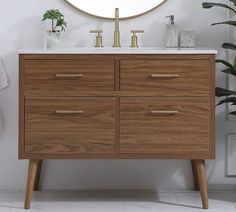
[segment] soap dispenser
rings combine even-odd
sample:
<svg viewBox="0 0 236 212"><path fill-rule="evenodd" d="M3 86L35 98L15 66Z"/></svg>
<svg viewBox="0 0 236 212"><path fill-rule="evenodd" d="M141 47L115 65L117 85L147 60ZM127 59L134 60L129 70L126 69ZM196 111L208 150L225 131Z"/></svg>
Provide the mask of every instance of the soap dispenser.
<svg viewBox="0 0 236 212"><path fill-rule="evenodd" d="M170 23L166 25L166 47L169 48L177 48L179 45L179 38L177 26L176 26L174 18L175 18L174 15L170 15L165 18L169 18L170 22Z"/></svg>

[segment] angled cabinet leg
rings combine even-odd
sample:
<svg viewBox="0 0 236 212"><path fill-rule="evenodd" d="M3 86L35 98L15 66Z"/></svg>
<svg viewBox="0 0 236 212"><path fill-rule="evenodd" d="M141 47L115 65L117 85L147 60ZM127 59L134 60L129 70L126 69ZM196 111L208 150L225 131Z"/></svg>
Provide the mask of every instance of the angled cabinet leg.
<svg viewBox="0 0 236 212"><path fill-rule="evenodd" d="M197 172L196 161L195 160L191 160L191 162L193 177L194 187L195 191L199 191L199 185Z"/></svg>
<svg viewBox="0 0 236 212"><path fill-rule="evenodd" d="M41 174L42 164L42 160L40 160L38 161L38 165L37 169L35 182L34 187L34 191L38 191L39 189L40 178Z"/></svg>
<svg viewBox="0 0 236 212"><path fill-rule="evenodd" d="M201 195L202 203L204 209L208 209L209 205L208 204L208 192L206 176L205 168L205 164L204 160L198 160L194 161L196 162L196 167L198 179L200 191Z"/></svg>
<svg viewBox="0 0 236 212"><path fill-rule="evenodd" d="M28 171L27 184L26 188L25 203L25 209L29 209L30 207L32 198L33 190L35 183L36 176L39 163L39 160L33 160L33 159L29 161Z"/></svg>

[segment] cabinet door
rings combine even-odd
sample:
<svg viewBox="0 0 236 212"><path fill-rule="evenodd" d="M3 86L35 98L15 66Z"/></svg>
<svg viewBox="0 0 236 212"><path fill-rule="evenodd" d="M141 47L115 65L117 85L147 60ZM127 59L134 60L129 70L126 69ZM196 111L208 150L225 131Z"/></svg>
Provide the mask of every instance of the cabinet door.
<svg viewBox="0 0 236 212"><path fill-rule="evenodd" d="M25 153L52 154L76 154L99 153L114 153L114 98L106 98L32 98L26 99L25 106Z"/></svg>
<svg viewBox="0 0 236 212"><path fill-rule="evenodd" d="M210 136L209 102L207 98L128 98L124 98L126 97L120 99L120 128L121 132L120 143L120 153L127 153L150 154L156 154L163 158L190 158L197 155L205 157L209 154L210 148Z"/></svg>
<svg viewBox="0 0 236 212"><path fill-rule="evenodd" d="M121 60L120 65L121 79L121 83L120 87L122 91L168 91L172 92L179 91L202 91L209 92L209 87L210 65L208 60Z"/></svg>
<svg viewBox="0 0 236 212"><path fill-rule="evenodd" d="M94 60L25 60L25 91L29 91L31 92L38 91L42 92L44 91L50 94L51 91L75 91L114 91L114 61L109 59L105 60L97 59L98 60L92 59Z"/></svg>

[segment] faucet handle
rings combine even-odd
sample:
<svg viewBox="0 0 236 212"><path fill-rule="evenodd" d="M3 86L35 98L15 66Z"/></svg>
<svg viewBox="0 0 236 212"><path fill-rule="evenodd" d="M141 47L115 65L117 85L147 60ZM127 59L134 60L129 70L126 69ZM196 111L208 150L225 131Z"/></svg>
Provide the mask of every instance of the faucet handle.
<svg viewBox="0 0 236 212"><path fill-rule="evenodd" d="M88 32L93 33L98 33L98 35L99 35L104 32L102 31L104 30L91 30Z"/></svg>
<svg viewBox="0 0 236 212"><path fill-rule="evenodd" d="M144 33L146 31L142 30L131 30L131 34L132 32L135 36L136 33Z"/></svg>
<svg viewBox="0 0 236 212"><path fill-rule="evenodd" d="M131 38L131 46L129 47L134 48L138 48L139 47L138 44L138 38L136 34L137 33L144 33L144 30L131 30L131 34L132 32L133 34Z"/></svg>
<svg viewBox="0 0 236 212"><path fill-rule="evenodd" d="M102 48L103 46L103 39L101 34L103 33L103 30L91 30L88 32L93 33L97 33L96 39L96 43L95 47L98 48Z"/></svg>

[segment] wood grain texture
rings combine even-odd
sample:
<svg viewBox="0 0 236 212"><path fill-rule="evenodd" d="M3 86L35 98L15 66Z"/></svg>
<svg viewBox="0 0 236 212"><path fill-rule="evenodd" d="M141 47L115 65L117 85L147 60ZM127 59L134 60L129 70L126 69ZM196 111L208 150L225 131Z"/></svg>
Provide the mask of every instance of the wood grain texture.
<svg viewBox="0 0 236 212"><path fill-rule="evenodd" d="M118 97L116 97L115 102L115 117L116 115L115 120L115 148L114 153L119 153L120 151L120 98Z"/></svg>
<svg viewBox="0 0 236 212"><path fill-rule="evenodd" d="M20 55L19 58L19 122L18 120L19 125L18 136L19 134L18 151L19 158L22 158L25 153L25 113L24 108L25 110L25 104L24 99L25 101L24 90L24 80L25 82L24 75L24 61L25 63L24 55Z"/></svg>
<svg viewBox="0 0 236 212"><path fill-rule="evenodd" d="M36 175L34 187L34 189L32 190L37 191L39 190L40 180L41 174L42 164L42 160L40 160L39 159L38 164Z"/></svg>
<svg viewBox="0 0 236 212"><path fill-rule="evenodd" d="M215 121L215 55L209 55L61 55L43 55L28 54L20 55L19 92L19 159L30 159L25 202L25 208L30 208L33 190L39 190L39 184L42 159L191 159L195 184L196 188L200 187L203 208L208 208L208 198L204 159L213 159L215 155L214 127ZM176 75L176 77L150 77L151 74L162 74ZM65 76L65 74L78 75L71 77ZM60 73L60 77L55 75Z"/></svg>
<svg viewBox="0 0 236 212"><path fill-rule="evenodd" d="M204 160L197 160L196 163L197 172L199 185L201 195L202 203L204 209L208 209L209 208L208 201L208 193L207 182L205 170L205 164Z"/></svg>
<svg viewBox="0 0 236 212"><path fill-rule="evenodd" d="M120 130L121 128L120 149L120 153L154 153L158 154L162 153L176 155L182 155L199 152L198 154L209 152L210 148L209 139L209 116L207 115L209 112L209 100L205 98L197 99L185 98L181 99L175 98L121 98L120 102ZM151 110L158 111L178 111L178 114L150 114Z"/></svg>
<svg viewBox="0 0 236 212"><path fill-rule="evenodd" d="M91 54L21 54L24 56L25 60L52 60L56 59L65 60L83 59L100 60L109 60L107 59L124 60L129 59L134 60L138 59L139 60L145 59L152 60L160 59L165 60L171 59L172 60L184 60L182 59L189 60L209 60L209 58L214 55L200 54L147 54L119 54L117 55L113 54L109 55L105 54L106 55L98 54L93 55Z"/></svg>
<svg viewBox="0 0 236 212"><path fill-rule="evenodd" d="M167 91L171 92L180 91L209 91L209 60L202 60L198 61L192 60L121 60L120 64L121 78L121 82L120 86L122 91ZM176 77L167 77L163 78L157 77L151 77L151 75L179 75Z"/></svg>
<svg viewBox="0 0 236 212"><path fill-rule="evenodd" d="M50 94L50 91L89 91L114 91L114 61L112 60L52 60L27 60L25 63L25 90L33 92L34 91L46 91ZM78 77L72 77L64 76L58 77L55 75L73 75L80 74L84 76Z"/></svg>
<svg viewBox="0 0 236 212"><path fill-rule="evenodd" d="M127 159L213 159L215 155L214 128L214 116L215 106L214 102L215 74L215 55L29 55L20 55L20 113L19 132L20 136L19 149L19 158L24 159ZM171 103L177 99L188 99L190 105L194 103L196 99L200 99L208 105L208 110L204 110L204 120L208 119L208 125L204 123L202 127L207 126L209 131L206 137L201 141L199 141L200 146L195 150L191 149L188 153L185 146L182 152L180 145L172 149L170 154L163 151L147 153L137 150L137 153L124 152L120 151L120 123L120 98L127 98L141 100L145 97L153 99L169 99ZM112 144L105 151L97 152L93 149L97 147L98 143L91 148L79 150L80 143L75 143L77 151L75 151L73 145L68 144L68 149L64 150L62 146L55 147L56 141L51 143L47 147L47 141L36 136L32 140L38 144L31 153L32 146L25 146L29 140L24 136L25 132L30 135L28 126L24 124L33 122L35 129L31 131L33 136L35 131L40 132L37 128L43 126L40 119L42 114L36 112L36 103L34 106L35 110L35 114L31 114L26 108L31 108L31 106L26 104L25 100L38 100L37 109L40 109L40 100L45 98L44 107L49 107L45 102L49 100L48 104L57 99L62 99L67 102L73 106L71 99L81 98L90 99L91 103L98 104L94 99L101 101L111 98L113 107L113 120L112 137ZM129 65L129 74L136 78L137 74L132 69L130 64L140 66L140 62L135 64L131 61L146 61L149 62L141 67L147 71L146 66L149 65L149 70L157 70L156 67L164 67L167 72L171 70L182 70L185 81L190 78L200 83L197 79L206 76L207 86L200 86L195 91L191 84L188 90L184 88L172 90L174 83L166 83L167 90L160 90L151 89L148 84L143 88L139 90L119 90L122 83L122 69ZM27 87L27 78L32 71L36 69L37 74L30 76L36 79L40 79L39 68L46 67L49 63L50 73L54 73L57 68L55 61L59 61L61 73L72 68L76 73L80 73L76 67L86 67L96 75L101 72L99 83L105 80L105 84L97 87L93 84L85 83L83 88L78 89L73 86L81 86L74 83L67 83L63 88L58 84L58 90L54 88L55 84L52 84L53 88L49 90L50 86L46 88L41 84L30 83L33 87ZM41 132L41 138L61 139L54 136L55 132L49 128L46 133ZM42 120L51 123L58 121L52 116L48 116ZM41 141L46 149L38 151L41 147ZM69 133L73 140L78 131L73 134ZM58 150L52 154L52 145ZM63 121L68 127L69 118ZM34 117L28 122L24 117ZM201 138L204 134L200 134L196 140ZM98 134L98 138L106 135ZM175 69L173 64L177 64L177 69ZM95 137L95 131L92 132L93 136ZM74 78L68 81L76 81ZM155 65L157 60L159 65ZM102 78L103 73L106 77ZM168 65L171 60L171 66ZM109 80L109 86L106 84ZM66 108L72 108L67 105ZM33 121L35 115L37 118ZM152 136L151 134L146 137Z"/></svg>
<svg viewBox="0 0 236 212"><path fill-rule="evenodd" d="M194 187L195 191L199 191L199 185L197 171L196 160L191 160L191 164L193 177Z"/></svg>
<svg viewBox="0 0 236 212"><path fill-rule="evenodd" d="M187 152L183 155L179 154L175 154L157 153L159 154L153 153L106 153L80 154L76 153L64 154L65 153L49 154L45 153L45 154L41 153L37 154L38 153L25 153L21 155L20 159L45 159L49 160L60 159L66 160L71 159L92 160L90 159L99 160L104 160L108 159L115 160L126 160L130 159L135 160L139 160L144 159L142 160L159 159L171 159L176 160L174 159L181 160L189 160L193 159L197 160L199 159L210 160L212 159L208 152L207 151L201 154L200 155L197 151L193 153L194 152Z"/></svg>
<svg viewBox="0 0 236 212"><path fill-rule="evenodd" d="M210 73L209 82L210 90L209 94L210 98L210 110L208 116L210 117L209 121L210 129L210 134L209 132L210 138L210 149L209 154L211 159L215 159L215 104L216 106L215 97L215 86L216 88L215 81L215 76L216 70L215 59L215 55L211 55L209 59L210 69L209 67Z"/></svg>
<svg viewBox="0 0 236 212"><path fill-rule="evenodd" d="M115 102L114 98L91 98L34 98L26 99L25 108L26 113L25 124L25 153L59 154L62 153L64 154L105 153L114 153L114 106ZM65 111L78 111L83 110L84 114L57 114L56 110Z"/></svg>
<svg viewBox="0 0 236 212"><path fill-rule="evenodd" d="M119 96L126 97L177 97L209 97L211 92L207 91L176 91L172 92L168 91L72 91L55 91L53 90L49 92L47 91L25 91L25 96L30 97L52 97L50 96L57 97L72 97L76 96L85 97L89 96L94 97L102 97L106 96L121 97Z"/></svg>
<svg viewBox="0 0 236 212"><path fill-rule="evenodd" d="M37 160L30 160L29 162L28 171L27 184L26 189L25 204L24 208L26 209L29 209L31 204L32 197L34 185L35 183L36 174L38 167L39 161Z"/></svg>

